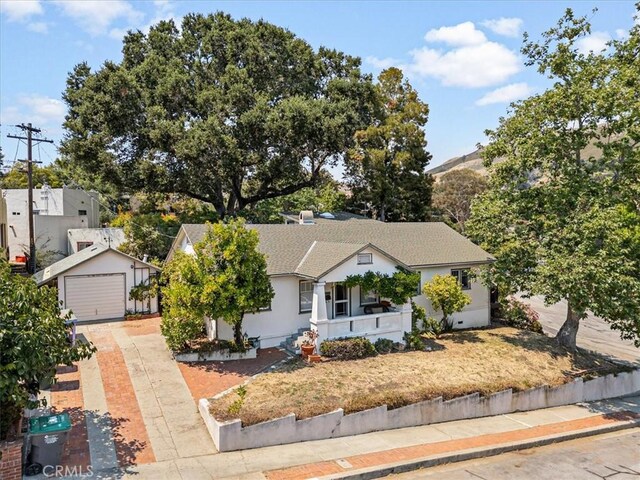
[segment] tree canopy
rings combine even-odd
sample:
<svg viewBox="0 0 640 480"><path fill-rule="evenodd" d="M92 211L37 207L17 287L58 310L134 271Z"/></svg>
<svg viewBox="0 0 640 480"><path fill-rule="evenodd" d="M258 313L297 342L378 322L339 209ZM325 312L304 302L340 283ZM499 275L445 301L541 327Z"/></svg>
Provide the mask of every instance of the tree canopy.
<svg viewBox="0 0 640 480"><path fill-rule="evenodd" d="M351 144L354 132L367 124L373 89L370 77L360 72L360 59L326 48L313 49L310 45L287 30L263 21L235 20L222 12L209 15L193 14L185 15L179 28L173 21L162 21L151 27L148 33L132 32L124 38L122 62L108 61L94 73L86 63L78 64L69 75L63 97L69 108L65 122L66 134L60 149L66 157L86 171L98 173L130 191L153 191L179 193L213 204L220 217L234 213L260 200L282 196L315 184L324 167L334 165Z"/></svg>
<svg viewBox="0 0 640 480"><path fill-rule="evenodd" d="M8 263L0 258L0 412L0 441L19 432L14 426L20 419L24 408L35 408L43 402L33 401L29 397L39 393L41 383L54 382L56 366L69 365L73 362L89 357L95 350L91 344L78 341L73 347L69 341L65 318L61 318L57 291L48 287L39 288L32 279L12 274Z"/></svg>
<svg viewBox="0 0 640 480"><path fill-rule="evenodd" d="M633 339L640 346L640 71L640 26L636 25L625 39L611 42L606 51L583 54L576 43L591 32L586 18L576 18L569 9L562 19L537 42L526 39L522 50L528 64L553 81L553 86L544 92L512 105L509 117L501 119L498 129L487 132L491 141L484 153L487 162L502 156L504 161L492 166L489 188L473 206L467 232L497 257L490 276L506 293L519 291L544 296L546 304L566 300L568 305L567 319L556 337L561 344L574 349L579 322L590 312L604 319L625 338Z"/></svg>
<svg viewBox="0 0 640 480"><path fill-rule="evenodd" d="M261 309L269 306L274 294L266 269L266 256L258 251L258 232L245 227L243 218L226 223L210 224L203 239L194 246L195 255L180 254L168 264L163 273L168 283L163 292L165 311L163 318L163 332L169 332L177 325L183 324L191 336L197 330L198 323L202 331L205 316L214 320L222 319L234 328L234 338L237 345L243 345L242 328L243 317L247 313L256 313Z"/></svg>
<svg viewBox="0 0 640 480"><path fill-rule="evenodd" d="M442 175L435 183L433 189L433 206L440 211L445 218L449 221L462 233L464 232L465 223L470 216L472 200L486 189L487 183L486 178L471 169L464 168L450 171Z"/></svg>
<svg viewBox="0 0 640 480"><path fill-rule="evenodd" d="M371 212L373 217L382 221L426 221L430 215L432 178L425 170L432 156L426 151L426 140L423 128L428 120L429 106L420 100L416 92L398 68L390 68L380 73L375 89L375 104L373 118L369 125L355 134L356 144L349 150L345 160L345 176L352 193L352 208Z"/></svg>
<svg viewBox="0 0 640 480"><path fill-rule="evenodd" d="M441 324L444 331L449 331L454 327L451 318L454 313L462 311L463 308L471 303L471 298L463 292L462 287L457 278L451 275L439 275L435 274L431 280L423 285L422 292L429 300L435 310L440 310L443 315L441 320Z"/></svg>

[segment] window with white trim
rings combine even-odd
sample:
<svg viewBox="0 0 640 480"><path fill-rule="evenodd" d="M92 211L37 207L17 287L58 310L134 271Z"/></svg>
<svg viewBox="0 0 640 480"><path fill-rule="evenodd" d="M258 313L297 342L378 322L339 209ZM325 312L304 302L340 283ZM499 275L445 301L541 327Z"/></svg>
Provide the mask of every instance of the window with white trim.
<svg viewBox="0 0 640 480"><path fill-rule="evenodd" d="M455 269L451 271L451 275L455 277L458 281L462 288L462 290L470 290L471 288L469 274L469 269Z"/></svg>
<svg viewBox="0 0 640 480"><path fill-rule="evenodd" d="M311 312L312 310L313 297L314 283L311 281L301 281L299 284L299 313Z"/></svg>
<svg viewBox="0 0 640 480"><path fill-rule="evenodd" d="M375 304L379 303L379 298L378 293L372 290L367 292L360 288L360 306Z"/></svg>
<svg viewBox="0 0 640 480"><path fill-rule="evenodd" d="M364 264L372 264L373 262L372 257L372 253L360 253L358 254L357 255L357 264L361 265Z"/></svg>

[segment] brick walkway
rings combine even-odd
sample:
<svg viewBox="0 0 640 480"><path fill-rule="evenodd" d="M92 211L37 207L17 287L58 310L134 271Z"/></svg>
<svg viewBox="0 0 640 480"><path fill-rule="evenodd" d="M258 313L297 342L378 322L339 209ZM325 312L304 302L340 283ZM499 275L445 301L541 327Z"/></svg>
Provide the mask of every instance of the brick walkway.
<svg viewBox="0 0 640 480"><path fill-rule="evenodd" d="M187 363L179 362L178 365L196 404L201 398L208 398L243 382L248 378L283 359L287 356L284 352L276 348L259 349L257 359L252 359L222 362L193 362Z"/></svg>
<svg viewBox="0 0 640 480"><path fill-rule="evenodd" d="M79 368L75 365L71 367L62 366L56 370L58 382L51 387L51 402L52 410L56 412L66 412L70 415L72 426L63 454L62 460L64 465L72 465L80 467L84 470L91 464L87 431L85 419L81 379Z"/></svg>
<svg viewBox="0 0 640 480"><path fill-rule="evenodd" d="M456 452L476 448L492 446L581 430L611 424L625 420L631 420L640 418L640 414L628 411L611 414L606 414L512 431L499 433L482 435L473 437L393 449L348 457L334 461L317 462L283 469L269 471L264 473L268 480L293 480L314 478L329 475L344 473L348 471L385 465L397 462L416 460L428 456Z"/></svg>

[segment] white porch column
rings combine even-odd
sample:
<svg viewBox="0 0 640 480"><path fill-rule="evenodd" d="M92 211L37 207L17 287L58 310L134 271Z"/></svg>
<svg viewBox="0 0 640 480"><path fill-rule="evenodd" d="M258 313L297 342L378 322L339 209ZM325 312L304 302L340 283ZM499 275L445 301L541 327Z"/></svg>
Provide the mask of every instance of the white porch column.
<svg viewBox="0 0 640 480"><path fill-rule="evenodd" d="M312 322L315 323L320 320L328 320L325 297L325 288L326 282L315 282L314 285L312 306L311 319Z"/></svg>
<svg viewBox="0 0 640 480"><path fill-rule="evenodd" d="M317 344L316 346L318 350L322 341L328 338L329 328L327 311L325 297L325 288L326 282L315 282L314 285L312 306L311 319L310 318L311 327L317 329L318 335Z"/></svg>
<svg viewBox="0 0 640 480"><path fill-rule="evenodd" d="M402 317L402 327L403 331L402 334L405 332L410 332L412 328L412 308L411 303L412 302L408 301L401 306Z"/></svg>

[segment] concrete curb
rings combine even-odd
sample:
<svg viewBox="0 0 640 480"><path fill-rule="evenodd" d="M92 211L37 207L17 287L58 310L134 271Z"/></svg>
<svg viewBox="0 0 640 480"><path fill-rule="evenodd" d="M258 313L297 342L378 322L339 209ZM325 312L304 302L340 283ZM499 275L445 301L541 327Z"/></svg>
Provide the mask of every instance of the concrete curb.
<svg viewBox="0 0 640 480"><path fill-rule="evenodd" d="M333 480L337 479L364 480L379 478L394 474L402 473L449 463L453 463L498 455L504 453L538 447L561 442L640 427L640 419L624 421L614 424L584 429L572 432L568 432L490 447L482 447L444 454L427 456L416 459L388 464L319 477L312 480Z"/></svg>

